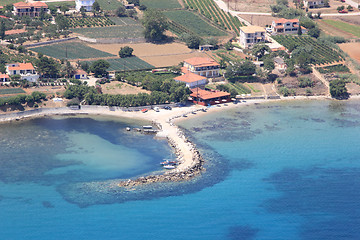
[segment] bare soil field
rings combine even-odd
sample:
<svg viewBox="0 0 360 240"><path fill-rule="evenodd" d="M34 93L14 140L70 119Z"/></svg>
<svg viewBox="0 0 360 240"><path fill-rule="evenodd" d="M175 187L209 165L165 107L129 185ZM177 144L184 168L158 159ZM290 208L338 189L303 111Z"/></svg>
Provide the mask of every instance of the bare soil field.
<svg viewBox="0 0 360 240"><path fill-rule="evenodd" d="M325 18L328 19L339 20L343 21L347 23L353 24L360 25L360 17L358 16L344 15L342 15L338 17L324 17L325 20Z"/></svg>
<svg viewBox="0 0 360 240"><path fill-rule="evenodd" d="M348 83L347 82L346 87L350 95L354 96L356 95L360 95L360 86L354 83Z"/></svg>
<svg viewBox="0 0 360 240"><path fill-rule="evenodd" d="M102 51L112 54L117 55L121 47L128 46L134 49L133 55L138 57L157 56L164 56L181 54L190 53L193 51L184 44L178 43L161 44L143 43L138 44L88 44L88 46L96 49Z"/></svg>
<svg viewBox="0 0 360 240"><path fill-rule="evenodd" d="M314 75L313 74L306 75L306 77L309 77L315 84L313 85L315 86L310 88L313 96L322 96L327 95L328 91L327 87ZM282 79L282 82L284 86L290 89L294 89L296 91L296 95L306 95L306 89L308 88L302 88L298 87L299 81L297 77L293 77L287 76Z"/></svg>
<svg viewBox="0 0 360 240"><path fill-rule="evenodd" d="M252 15L241 15L241 14L238 16L245 20L249 22L249 23L253 25L265 27L267 25L271 25L273 20L279 19L280 18L270 16Z"/></svg>
<svg viewBox="0 0 360 240"><path fill-rule="evenodd" d="M339 1L333 0L331 0L329 1L330 7L326 8L327 7L317 8L309 9L308 8L309 12L316 13L320 12L323 13L338 13L337 8L341 6L344 6L345 8L349 5L347 4ZM354 11L352 12L358 12L358 10L354 8ZM346 16L346 14L343 15Z"/></svg>
<svg viewBox="0 0 360 240"><path fill-rule="evenodd" d="M267 84L263 84L262 86L265 91L266 95L271 96L275 96L277 95L274 84L272 83L265 83Z"/></svg>
<svg viewBox="0 0 360 240"><path fill-rule="evenodd" d="M360 42L353 42L349 43L339 44L339 47L345 52L352 58L356 60L360 63Z"/></svg>
<svg viewBox="0 0 360 240"><path fill-rule="evenodd" d="M328 34L334 36L340 36L348 39L349 38L354 38L355 36L347 32L337 28L321 20L318 20L317 22L322 30Z"/></svg>
<svg viewBox="0 0 360 240"><path fill-rule="evenodd" d="M148 93L150 94L150 91L145 90L141 88L130 85L126 83L116 81L112 81L112 82L101 85L102 89L102 92L105 94L119 94L124 95L129 94Z"/></svg>
<svg viewBox="0 0 360 240"><path fill-rule="evenodd" d="M164 67L177 65L186 59L194 57L209 57L205 53L196 51L196 52L189 53L185 54L169 55L159 56L148 56L140 57L141 59L150 64L156 67Z"/></svg>
<svg viewBox="0 0 360 240"><path fill-rule="evenodd" d="M270 7L270 5L273 5L277 2L274 0L246 0L242 1L238 0L224 0L224 1L227 5L228 3L231 10L246 12L271 12Z"/></svg>
<svg viewBox="0 0 360 240"><path fill-rule="evenodd" d="M245 86L250 88L251 90L251 95L254 96L264 96L265 94L264 90L261 83L244 83Z"/></svg>

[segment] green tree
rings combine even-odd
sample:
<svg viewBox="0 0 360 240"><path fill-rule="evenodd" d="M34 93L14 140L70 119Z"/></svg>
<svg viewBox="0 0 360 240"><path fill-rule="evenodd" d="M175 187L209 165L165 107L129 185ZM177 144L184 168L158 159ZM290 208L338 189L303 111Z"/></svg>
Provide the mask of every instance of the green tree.
<svg viewBox="0 0 360 240"><path fill-rule="evenodd" d="M96 15L96 13L100 12L101 8L100 9L100 4L96 1L95 1L92 6L92 11L95 17Z"/></svg>
<svg viewBox="0 0 360 240"><path fill-rule="evenodd" d="M224 48L227 50L232 50L233 48L233 46L231 42L228 42L224 44Z"/></svg>
<svg viewBox="0 0 360 240"><path fill-rule="evenodd" d="M39 72L42 77L51 78L55 78L58 76L60 67L60 64L53 59L40 55L40 56L35 62L36 68L37 66L37 71Z"/></svg>
<svg viewBox="0 0 360 240"><path fill-rule="evenodd" d="M347 93L346 82L343 80L338 79L330 82L330 93L333 98L342 99L347 99L349 96L348 91Z"/></svg>
<svg viewBox="0 0 360 240"><path fill-rule="evenodd" d="M87 17L86 16L86 9L83 5L80 9L80 12L83 18Z"/></svg>
<svg viewBox="0 0 360 240"><path fill-rule="evenodd" d="M5 24L4 20L1 20L0 25L0 39L2 39L2 41L5 37L5 32L6 28L5 30Z"/></svg>
<svg viewBox="0 0 360 240"><path fill-rule="evenodd" d="M69 78L75 73L75 69L71 64L69 61L66 61L65 65L62 70L64 74L65 75Z"/></svg>
<svg viewBox="0 0 360 240"><path fill-rule="evenodd" d="M182 39L190 49L198 49L201 42L201 38L196 35L190 34L192 35L188 34L187 34L183 36Z"/></svg>
<svg viewBox="0 0 360 240"><path fill-rule="evenodd" d="M260 43L255 45L254 45L251 51L253 55L259 59L260 60L267 54L271 53L271 51L270 47L264 44Z"/></svg>
<svg viewBox="0 0 360 240"><path fill-rule="evenodd" d="M273 59L269 57L268 57L263 61L264 65L264 69L268 71L268 73L270 73L275 69L275 65Z"/></svg>
<svg viewBox="0 0 360 240"><path fill-rule="evenodd" d="M122 17L126 16L126 10L124 6L123 5L119 6L116 10L116 14L118 17Z"/></svg>
<svg viewBox="0 0 360 240"><path fill-rule="evenodd" d="M61 5L60 7L60 11L63 12L64 16L66 12L69 11L69 7L66 5Z"/></svg>
<svg viewBox="0 0 360 240"><path fill-rule="evenodd" d="M126 47L121 47L120 51L119 52L119 57L122 58L131 57L133 52L133 48L132 48L128 46L124 46Z"/></svg>
<svg viewBox="0 0 360 240"><path fill-rule="evenodd" d="M232 64L228 65L228 66L226 69L225 77L231 79L236 79L236 77L243 76L250 76L256 73L256 68L255 64L248 60L244 60L246 61L239 61L235 62Z"/></svg>
<svg viewBox="0 0 360 240"><path fill-rule="evenodd" d="M160 41L165 39L164 31L168 29L168 24L167 19L161 11L151 9L145 11L144 14L143 18L142 23L145 29L144 31L144 35L147 40L152 41Z"/></svg>
<svg viewBox="0 0 360 240"><path fill-rule="evenodd" d="M63 15L57 15L55 19L55 20L57 27L58 30L61 31L65 30L69 28L69 22L67 18Z"/></svg>
<svg viewBox="0 0 360 240"><path fill-rule="evenodd" d="M300 36L302 35L302 30L300 25L298 28L297 34L299 35L297 36Z"/></svg>
<svg viewBox="0 0 360 240"><path fill-rule="evenodd" d="M91 72L93 72L96 77L106 77L108 74L107 69L108 69L110 65L107 61L101 59L92 63L91 67L90 68Z"/></svg>

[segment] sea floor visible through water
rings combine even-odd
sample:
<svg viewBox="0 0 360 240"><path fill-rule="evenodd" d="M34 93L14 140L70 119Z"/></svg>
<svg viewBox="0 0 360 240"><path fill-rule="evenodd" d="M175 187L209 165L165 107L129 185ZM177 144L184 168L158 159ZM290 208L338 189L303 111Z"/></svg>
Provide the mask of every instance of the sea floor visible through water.
<svg viewBox="0 0 360 240"><path fill-rule="evenodd" d="M273 240L320 239L357 239L360 234L360 194L358 190L360 182L360 101L299 101L266 103L255 105L244 106L189 119L179 123L191 140L196 143L207 162L207 171L196 180L182 184L164 184L163 188L143 189L115 194L93 186L110 187L118 178L125 179L160 170L159 161L173 156L166 141L156 140L151 136L125 132L124 127L131 125L140 125L144 123L106 118L43 118L0 125L0 235L2 239L197 239L269 239Z"/></svg>

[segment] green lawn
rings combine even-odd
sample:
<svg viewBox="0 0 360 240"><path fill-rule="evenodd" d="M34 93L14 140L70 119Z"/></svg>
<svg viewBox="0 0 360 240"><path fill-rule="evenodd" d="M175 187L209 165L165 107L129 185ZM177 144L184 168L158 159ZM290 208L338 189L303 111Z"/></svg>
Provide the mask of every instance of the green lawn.
<svg viewBox="0 0 360 240"><path fill-rule="evenodd" d="M16 3L20 1L21 0L1 0L0 3L1 6L4 6L10 4Z"/></svg>
<svg viewBox="0 0 360 240"><path fill-rule="evenodd" d="M108 18L112 21L117 25L123 26L124 25L138 24L140 24L131 18L127 17L110 17Z"/></svg>
<svg viewBox="0 0 360 240"><path fill-rule="evenodd" d="M19 88L7 88L3 89L0 89L0 93L1 95L8 94L12 94L25 93L25 91L23 89Z"/></svg>
<svg viewBox="0 0 360 240"><path fill-rule="evenodd" d="M360 37L360 26L356 25L349 24L344 22L340 21L325 19L321 21L323 21L328 24L332 25L332 26L347 32L352 34L358 37Z"/></svg>
<svg viewBox="0 0 360 240"><path fill-rule="evenodd" d="M148 7L148 8L159 9L170 9L181 8L181 6L178 1L179 0L141 0L141 4L142 4Z"/></svg>
<svg viewBox="0 0 360 240"><path fill-rule="evenodd" d="M226 34L225 32L218 29L210 25L200 17L196 14L192 12L184 10L180 10L176 11L168 11L163 13L168 17L168 18L181 25L200 36L225 36Z"/></svg>
<svg viewBox="0 0 360 240"><path fill-rule="evenodd" d="M133 57L126 58L108 59L105 61L109 62L110 66L108 70L109 71L121 71L125 70L126 71L133 70L150 69L155 67L151 65L137 57L133 56ZM85 61L87 62L91 65L91 61Z"/></svg>
<svg viewBox="0 0 360 240"><path fill-rule="evenodd" d="M67 2L50 2L46 3L49 7L51 6L60 7L64 5L70 7L75 7L76 3L75 5L75 1L71 1Z"/></svg>
<svg viewBox="0 0 360 240"><path fill-rule="evenodd" d="M66 51L67 53L67 58L70 59L78 59L97 58L114 56L114 55L89 47L86 45L81 43L73 42L69 42L67 43L63 43L48 45L40 47L31 48L30 50L37 52L43 53L45 55L59 59L66 59Z"/></svg>
<svg viewBox="0 0 360 240"><path fill-rule="evenodd" d="M120 1L116 0L96 0L99 4L101 9L106 10L116 10L119 6L123 5Z"/></svg>
<svg viewBox="0 0 360 240"><path fill-rule="evenodd" d="M135 24L133 25L114 26L108 27L102 27L82 28L72 29L73 32L78 33L86 37L93 38L125 38L123 39L132 38L136 38L143 37L143 27L139 24Z"/></svg>

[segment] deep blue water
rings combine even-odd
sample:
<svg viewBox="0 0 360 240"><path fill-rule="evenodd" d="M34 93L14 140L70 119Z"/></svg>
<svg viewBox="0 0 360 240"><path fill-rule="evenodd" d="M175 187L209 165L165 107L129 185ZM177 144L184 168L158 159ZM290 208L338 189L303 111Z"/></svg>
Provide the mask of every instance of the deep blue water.
<svg viewBox="0 0 360 240"><path fill-rule="evenodd" d="M68 118L48 118L0 125L0 239L191 239L269 239L273 240L304 239L360 239L360 194L358 190L360 183L360 101L308 101L274 103L240 107L218 113L213 113L184 121L180 124L201 150L206 160L207 171L198 179L182 184L164 184L128 191L116 191L114 179L125 179L160 170L158 162L171 156L171 151L165 141L155 140L151 137L123 131L126 126L143 124L139 122L119 122L112 119Z"/></svg>

